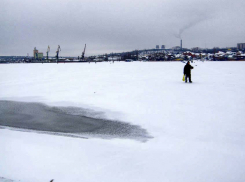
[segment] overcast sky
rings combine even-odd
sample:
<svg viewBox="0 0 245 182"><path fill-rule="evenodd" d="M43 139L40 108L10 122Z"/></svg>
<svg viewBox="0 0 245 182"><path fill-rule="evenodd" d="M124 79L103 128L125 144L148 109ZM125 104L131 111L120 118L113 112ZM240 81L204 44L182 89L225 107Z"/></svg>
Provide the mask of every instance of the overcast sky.
<svg viewBox="0 0 245 182"><path fill-rule="evenodd" d="M27 55L28 52L31 57L34 46L45 55L48 45L51 47L50 55L54 56L59 44L61 48L60 56L80 56L84 48L85 42L87 45L87 50L86 55L91 55L115 52L129 51L137 49L142 49L155 48L156 45L164 45L168 48L180 45L180 38L183 38L183 47L189 48L196 47L206 48L221 47L234 47L239 43L245 43L245 0L0 0L0 56L7 55Z"/></svg>

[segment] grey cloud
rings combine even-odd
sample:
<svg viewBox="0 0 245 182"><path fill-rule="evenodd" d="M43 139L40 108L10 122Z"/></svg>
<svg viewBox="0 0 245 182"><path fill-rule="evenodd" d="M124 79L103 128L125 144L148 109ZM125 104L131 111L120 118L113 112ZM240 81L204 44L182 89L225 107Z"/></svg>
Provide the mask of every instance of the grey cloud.
<svg viewBox="0 0 245 182"><path fill-rule="evenodd" d="M179 45L179 41L176 37L182 37L184 42L183 45L189 48L196 46L204 47L206 45L210 47L218 46L222 47L231 46L235 46L239 42L245 42L244 34L245 28L241 23L245 14L243 8L245 4L244 0L229 1L227 0L200 1L192 0L182 0L178 1L168 0L81 0L24 0L20 1L8 0L2 0L0 10L0 21L1 25L0 32L0 55L26 55L26 53L31 53L33 48L36 47L41 51L45 52L49 44L51 48L51 54L54 54L58 44L62 47L61 55L68 56L77 56L81 54L85 43L87 43L87 50L89 55L103 53L127 51L137 49L153 48L157 44L164 44L169 48L173 46Z"/></svg>

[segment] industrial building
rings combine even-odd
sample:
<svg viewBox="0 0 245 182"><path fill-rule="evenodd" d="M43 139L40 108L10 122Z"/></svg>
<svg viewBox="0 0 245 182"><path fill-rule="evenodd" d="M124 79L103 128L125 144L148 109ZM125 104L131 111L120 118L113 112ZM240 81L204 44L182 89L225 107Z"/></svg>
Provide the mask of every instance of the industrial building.
<svg viewBox="0 0 245 182"><path fill-rule="evenodd" d="M33 55L34 59L42 59L43 57L43 53L42 52L38 52L38 49L37 51L36 46L33 51Z"/></svg>
<svg viewBox="0 0 245 182"><path fill-rule="evenodd" d="M238 49L241 50L245 49L245 43L238 43L237 46Z"/></svg>
<svg viewBox="0 0 245 182"><path fill-rule="evenodd" d="M160 45L156 45L156 49L160 49ZM161 45L161 49L165 49L165 45Z"/></svg>

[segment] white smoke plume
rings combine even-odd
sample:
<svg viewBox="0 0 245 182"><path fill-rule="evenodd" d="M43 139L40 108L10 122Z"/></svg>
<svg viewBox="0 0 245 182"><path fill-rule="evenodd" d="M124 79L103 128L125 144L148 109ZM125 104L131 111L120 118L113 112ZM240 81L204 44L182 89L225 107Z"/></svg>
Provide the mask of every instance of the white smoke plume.
<svg viewBox="0 0 245 182"><path fill-rule="evenodd" d="M192 27L196 26L197 24L201 23L210 18L210 17L207 16L202 14L202 16L198 16L197 18L185 25L181 28L180 27L179 32L174 34L175 37L181 39L182 39L182 36L183 32L187 30Z"/></svg>

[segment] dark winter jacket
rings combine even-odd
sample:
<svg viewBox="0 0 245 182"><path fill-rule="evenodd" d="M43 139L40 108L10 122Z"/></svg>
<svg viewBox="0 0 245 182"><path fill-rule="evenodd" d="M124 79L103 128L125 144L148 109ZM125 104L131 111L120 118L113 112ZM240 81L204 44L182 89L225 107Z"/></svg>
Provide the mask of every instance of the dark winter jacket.
<svg viewBox="0 0 245 182"><path fill-rule="evenodd" d="M184 68L184 74L186 75L190 75L191 73L191 69L193 69L193 67L189 64L187 63Z"/></svg>

